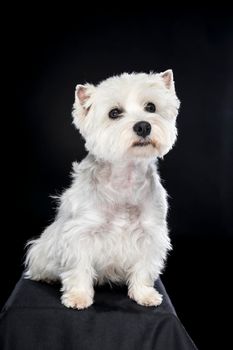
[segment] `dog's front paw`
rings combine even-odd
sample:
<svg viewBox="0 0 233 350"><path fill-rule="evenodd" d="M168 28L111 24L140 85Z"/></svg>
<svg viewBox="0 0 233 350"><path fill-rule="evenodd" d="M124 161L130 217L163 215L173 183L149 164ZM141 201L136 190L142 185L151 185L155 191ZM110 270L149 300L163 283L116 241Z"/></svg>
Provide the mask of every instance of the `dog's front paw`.
<svg viewBox="0 0 233 350"><path fill-rule="evenodd" d="M79 309L79 310L87 308L93 304L93 297L88 294L88 293L84 291L79 291L78 290L74 291L66 292L62 295L61 300L63 304L64 305L69 308Z"/></svg>
<svg viewBox="0 0 233 350"><path fill-rule="evenodd" d="M129 292L129 297L134 300L139 304L145 306L157 306L161 304L162 302L162 295L156 291L153 287L148 287L144 286L146 287L141 287L137 289L136 288L130 291Z"/></svg>

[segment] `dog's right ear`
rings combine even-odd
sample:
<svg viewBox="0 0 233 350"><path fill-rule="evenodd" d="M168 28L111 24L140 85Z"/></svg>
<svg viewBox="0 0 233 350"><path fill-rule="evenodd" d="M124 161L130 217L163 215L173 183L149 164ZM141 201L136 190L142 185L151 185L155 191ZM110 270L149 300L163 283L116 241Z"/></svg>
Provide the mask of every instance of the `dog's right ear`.
<svg viewBox="0 0 233 350"><path fill-rule="evenodd" d="M92 98L91 98L95 90L95 89L94 85L90 84L87 84L83 85L79 84L76 86L75 93L75 103L79 105L79 107L81 107L85 115L87 114L91 106L92 102Z"/></svg>

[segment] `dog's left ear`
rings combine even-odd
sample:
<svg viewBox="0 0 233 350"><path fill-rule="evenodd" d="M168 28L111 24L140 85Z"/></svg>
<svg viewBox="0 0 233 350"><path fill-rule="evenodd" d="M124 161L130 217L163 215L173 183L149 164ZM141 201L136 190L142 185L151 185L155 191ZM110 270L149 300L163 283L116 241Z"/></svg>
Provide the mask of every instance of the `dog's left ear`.
<svg viewBox="0 0 233 350"><path fill-rule="evenodd" d="M87 84L83 85L79 84L76 86L75 93L75 102L79 104L82 109L87 113L91 106L91 97L95 89L94 85L90 84Z"/></svg>
<svg viewBox="0 0 233 350"><path fill-rule="evenodd" d="M160 72L160 76L161 76L163 80L165 85L167 88L172 90L175 91L174 81L173 76L173 71L170 69L169 69L165 71L161 73Z"/></svg>

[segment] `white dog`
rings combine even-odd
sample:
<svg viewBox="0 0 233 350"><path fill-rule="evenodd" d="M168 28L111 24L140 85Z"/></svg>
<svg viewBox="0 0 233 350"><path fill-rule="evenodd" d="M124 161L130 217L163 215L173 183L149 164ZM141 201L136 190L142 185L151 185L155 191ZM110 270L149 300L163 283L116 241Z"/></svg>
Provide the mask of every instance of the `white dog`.
<svg viewBox="0 0 233 350"><path fill-rule="evenodd" d="M166 190L162 187L156 165L156 158L164 156L172 147L177 137L176 120L180 103L175 92L172 70L157 74L133 73L112 77L95 86L89 84L76 86L74 110L73 111L74 123L85 139L89 154L82 162L73 164L73 181L71 187L62 194L57 215L54 222L48 226L38 239L30 241L25 263L26 267L25 277L49 282L59 280L62 284L62 302L65 306L80 309L89 307L93 302L95 284L112 283L127 283L129 296L139 304L147 306L158 306L162 301L162 297L154 288L154 282L162 271L168 250L171 249L166 220L167 210Z"/></svg>

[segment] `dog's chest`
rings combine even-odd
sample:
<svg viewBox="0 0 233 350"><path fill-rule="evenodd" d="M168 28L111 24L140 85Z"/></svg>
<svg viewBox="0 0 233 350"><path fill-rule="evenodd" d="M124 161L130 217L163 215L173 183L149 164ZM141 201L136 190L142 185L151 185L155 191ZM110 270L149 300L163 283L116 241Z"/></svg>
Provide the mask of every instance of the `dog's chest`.
<svg viewBox="0 0 233 350"><path fill-rule="evenodd" d="M119 239L122 235L123 237L127 235L126 232L128 232L135 228L135 227L140 225L140 219L141 209L139 205L135 205L127 203L124 204L116 205L112 207L105 208L104 213L105 218L104 221L105 221L107 230L117 234Z"/></svg>
<svg viewBox="0 0 233 350"><path fill-rule="evenodd" d="M97 197L98 201L95 206L97 209L101 218L101 223L94 235L95 239L95 247L99 247L95 251L96 255L95 260L98 273L104 276L113 275L114 270L116 273L115 280L125 271L135 264L136 264L139 258L146 255L148 251L148 245L150 245L150 237L144 226L145 217L147 216L147 211L148 205L152 204L153 190L153 181L150 170L131 163L122 168L116 167L109 172L108 169L103 169L98 179L98 185L97 189L99 192Z"/></svg>
<svg viewBox="0 0 233 350"><path fill-rule="evenodd" d="M108 274L109 268L112 272L112 267L118 276L123 271L134 264L135 264L138 259L138 255L142 253L144 242L146 237L146 233L143 228L141 221L141 211L139 206L127 203L125 205L117 207L113 210L109 208L105 212L105 218L103 226L101 227L96 236L98 243L99 250L97 256L99 269L104 275Z"/></svg>
<svg viewBox="0 0 233 350"><path fill-rule="evenodd" d="M100 249L98 257L102 257L103 265L112 266L112 265L124 268L137 262L138 255L145 254L145 242L148 242L149 238L143 224L142 216L145 217L145 213L143 211L143 206L139 203L135 204L131 203L120 203L105 208L102 213L104 217L102 226L98 230L96 237Z"/></svg>

